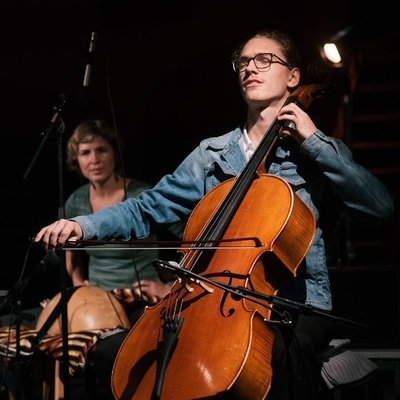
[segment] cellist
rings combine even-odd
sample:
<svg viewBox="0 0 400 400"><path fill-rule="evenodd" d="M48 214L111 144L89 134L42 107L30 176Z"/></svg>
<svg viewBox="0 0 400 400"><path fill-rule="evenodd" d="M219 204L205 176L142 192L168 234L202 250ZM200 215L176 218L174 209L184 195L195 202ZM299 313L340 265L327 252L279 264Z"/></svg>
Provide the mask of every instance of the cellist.
<svg viewBox="0 0 400 400"><path fill-rule="evenodd" d="M326 312L331 311L332 303L326 260L325 244L333 230L340 214L344 208L353 220L369 225L382 223L390 219L394 210L394 202L387 188L374 176L354 161L350 150L342 141L324 134L314 123L306 112L294 102L284 106L285 101L298 86L301 79L301 63L299 53L292 40L286 33L275 30L261 30L242 43L233 54L232 63L247 110L246 120L235 129L221 136L204 139L183 161L173 173L164 176L154 188L144 192L137 198L131 198L110 208L103 209L91 215L81 216L69 220L61 219L41 229L35 237L35 242L42 242L46 250L64 246L69 238L84 239L145 238L159 229L187 217L206 194L223 181L239 175L275 118L282 122L280 137L268 159L267 170L269 174L276 175L288 182L295 193L313 211L316 221L316 228L312 243L295 276L283 283L278 292L279 296L309 305ZM316 400L320 374L320 369L315 357L328 345L333 333L333 323L328 319L300 313L292 316L290 332L284 327L277 333L272 349L272 384L267 396L267 400ZM110 338L98 343L97 360L106 355L110 366L113 353L106 350L117 347L122 335ZM100 378L99 382L110 382L110 376ZM218 96L221 87L215 87L214 96ZM288 127L284 121L293 123Z"/></svg>

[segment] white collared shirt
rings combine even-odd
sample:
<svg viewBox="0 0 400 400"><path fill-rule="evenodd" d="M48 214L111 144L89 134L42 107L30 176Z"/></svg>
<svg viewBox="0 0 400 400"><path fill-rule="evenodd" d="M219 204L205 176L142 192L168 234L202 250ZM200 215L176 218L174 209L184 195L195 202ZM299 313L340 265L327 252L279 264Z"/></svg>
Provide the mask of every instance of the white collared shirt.
<svg viewBox="0 0 400 400"><path fill-rule="evenodd" d="M246 127L244 127L242 136L239 140L239 145L243 151L247 160L248 161L254 153L255 152L255 148L247 133L247 131Z"/></svg>

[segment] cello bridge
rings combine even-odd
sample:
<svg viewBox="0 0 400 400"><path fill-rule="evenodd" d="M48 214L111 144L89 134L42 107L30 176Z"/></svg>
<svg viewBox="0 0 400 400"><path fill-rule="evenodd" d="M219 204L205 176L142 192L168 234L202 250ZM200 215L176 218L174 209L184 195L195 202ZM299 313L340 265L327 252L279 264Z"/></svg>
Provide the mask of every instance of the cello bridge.
<svg viewBox="0 0 400 400"><path fill-rule="evenodd" d="M193 285L193 283L199 286L204 290L209 293L213 293L214 291L214 289L209 286L204 282L200 280L192 278L187 278L182 280L181 281L181 285L189 292L193 292L194 290L195 289L191 286L191 282Z"/></svg>

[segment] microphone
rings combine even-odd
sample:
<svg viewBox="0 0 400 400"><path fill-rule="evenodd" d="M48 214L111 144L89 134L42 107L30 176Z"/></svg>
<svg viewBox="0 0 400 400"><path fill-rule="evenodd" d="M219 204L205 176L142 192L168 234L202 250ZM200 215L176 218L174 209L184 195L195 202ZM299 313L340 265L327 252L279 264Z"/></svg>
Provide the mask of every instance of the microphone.
<svg viewBox="0 0 400 400"><path fill-rule="evenodd" d="M172 282L174 282L177 278L177 274L172 272L176 272L176 267L180 267L179 266L176 262L170 261L172 262L161 260L156 259L152 261L153 266L156 270L161 281L165 283Z"/></svg>
<svg viewBox="0 0 400 400"><path fill-rule="evenodd" d="M36 268L39 272L44 272L50 267L54 267L59 264L60 260L58 255L55 251L48 250L46 255L42 258Z"/></svg>
<svg viewBox="0 0 400 400"><path fill-rule="evenodd" d="M94 59L95 52L97 41L97 32L93 31L90 38L89 49L85 61L86 65L84 75L82 87L80 93L80 97L79 102L82 107L87 106L89 101L89 87L92 71L92 67Z"/></svg>
<svg viewBox="0 0 400 400"><path fill-rule="evenodd" d="M89 86L92 68L93 59L94 59L95 50L97 42L97 32L93 31L91 34L91 36L88 53L86 61L86 65L84 77L83 82L83 87L87 87Z"/></svg>
<svg viewBox="0 0 400 400"><path fill-rule="evenodd" d="M46 256L42 258L38 265L37 265L32 273L16 283L14 286L0 302L0 311L7 305L11 305L20 298L21 295L26 288L30 280L36 276L40 272L44 272L50 267L54 267L59 264L60 260L58 255L54 251L48 250Z"/></svg>

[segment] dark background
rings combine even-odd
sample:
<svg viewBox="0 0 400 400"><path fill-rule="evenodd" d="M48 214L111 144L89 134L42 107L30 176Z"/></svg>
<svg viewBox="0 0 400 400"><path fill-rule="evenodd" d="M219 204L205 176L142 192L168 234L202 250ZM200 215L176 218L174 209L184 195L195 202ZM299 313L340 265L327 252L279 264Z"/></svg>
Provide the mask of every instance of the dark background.
<svg viewBox="0 0 400 400"><path fill-rule="evenodd" d="M77 123L88 117L104 118L114 122L125 142L125 168L127 174L154 183L164 174L172 171L202 138L225 133L235 127L244 117L245 110L230 63L230 57L237 44L245 35L262 27L278 27L292 34L301 47L305 64L319 60L318 46L339 29L356 23L366 27L365 34L373 37L385 34L394 26L395 16L385 1L352 2L341 0L329 3L318 1L218 1L202 0L155 1L136 3L121 0L105 1L75 1L3 0L0 7L1 106L1 177L2 219L0 259L0 289L9 290L19 278L26 262L27 273L32 272L44 253L38 245L31 246L29 239L43 226L59 217L64 199L82 182L64 168L64 144ZM54 268L36 276L30 281L24 304L32 304L59 291L59 272ZM310 109L321 129L327 134L335 134L339 104L342 93L340 84L336 93ZM81 89L92 30L98 33L89 90L83 98ZM53 124L54 107L59 105L60 96L65 96L65 103L60 114L66 131L59 133Z"/></svg>

